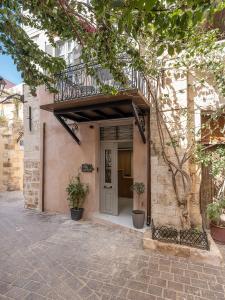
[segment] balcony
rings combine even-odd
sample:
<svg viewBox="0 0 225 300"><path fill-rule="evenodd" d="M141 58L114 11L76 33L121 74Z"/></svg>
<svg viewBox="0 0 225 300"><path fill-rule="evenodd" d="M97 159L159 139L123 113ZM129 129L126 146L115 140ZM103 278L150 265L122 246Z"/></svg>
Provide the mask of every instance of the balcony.
<svg viewBox="0 0 225 300"><path fill-rule="evenodd" d="M146 82L141 72L137 71L132 67L124 67L124 72L127 82L125 86L120 83L115 81L112 75L109 70L103 68L99 65L95 64L91 66L95 72L95 76L91 76L87 74L86 68L84 64L79 64L77 65L69 66L66 70L56 75L56 82L55 87L58 92L54 98L54 103L68 101L68 100L85 98L100 95L105 95L104 91L103 86L108 86L109 88L119 92L132 91L139 91L143 97L147 98L147 87Z"/></svg>
<svg viewBox="0 0 225 300"><path fill-rule="evenodd" d="M58 91L54 96L54 103L43 105L40 108L52 112L53 112L56 118L78 144L81 143L71 127L71 122L78 124L86 122L92 122L108 120L135 118L143 143L146 143L145 124L145 116L149 114L150 106L148 101L147 84L145 79L142 73L129 66L124 66L124 72L126 79L126 86L114 80L112 75L109 70L103 68L99 65L92 65L92 68L95 69L95 76L88 75L84 63L78 65L70 66L64 71L56 75L56 83L55 87ZM104 90L105 86L116 93L110 93L109 90Z"/></svg>

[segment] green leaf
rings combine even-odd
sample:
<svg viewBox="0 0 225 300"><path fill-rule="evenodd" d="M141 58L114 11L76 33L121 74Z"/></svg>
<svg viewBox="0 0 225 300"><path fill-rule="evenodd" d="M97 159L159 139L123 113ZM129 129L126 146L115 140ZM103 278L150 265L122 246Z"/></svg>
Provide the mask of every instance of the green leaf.
<svg viewBox="0 0 225 300"><path fill-rule="evenodd" d="M168 54L171 56L175 55L174 54L174 50L173 46L169 45L168 46Z"/></svg>
<svg viewBox="0 0 225 300"><path fill-rule="evenodd" d="M152 9L155 5L157 2L157 0L146 0L145 3L145 9L148 11L152 10Z"/></svg>
<svg viewBox="0 0 225 300"><path fill-rule="evenodd" d="M157 56L161 56L163 54L164 50L164 45L161 45L158 50L157 52Z"/></svg>

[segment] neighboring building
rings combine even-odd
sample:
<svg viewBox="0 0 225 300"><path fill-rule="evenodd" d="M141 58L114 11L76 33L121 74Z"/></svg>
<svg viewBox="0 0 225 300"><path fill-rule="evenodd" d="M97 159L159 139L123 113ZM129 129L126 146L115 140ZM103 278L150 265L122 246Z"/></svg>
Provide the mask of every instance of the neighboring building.
<svg viewBox="0 0 225 300"><path fill-rule="evenodd" d="M23 190L23 104L14 98L11 98L3 103L1 103L6 97L11 95L18 94L22 95L23 88L22 84L16 85L12 83L5 79L6 85L4 91L0 97L0 191L6 191Z"/></svg>
<svg viewBox="0 0 225 300"><path fill-rule="evenodd" d="M27 102L24 106L25 145L24 162L25 173L24 182L25 207L58 212L68 212L66 189L70 177L80 172L82 181L88 184L91 190L85 203L85 213L87 218L97 213L131 217L131 210L138 207L137 196L131 192L130 188L133 182L143 182L146 188L142 199L148 222L153 219L156 224L181 227L180 211L172 185L171 173L164 161L157 126L156 114L153 105L148 99L146 83L141 74L134 70L127 70L130 81L130 87L116 95L107 95L101 94L100 89L95 80L86 74L84 66L79 62L79 47L70 42L64 43L58 42L57 48L53 49L45 43L46 39L43 33L28 28L28 33L42 49L54 55L64 56L69 64L74 66L67 69L63 77L58 77L58 83L59 93L55 95L49 94L44 87L38 88L37 96L33 97L29 92L29 88L24 85L24 95ZM193 74L187 74L181 70L171 70L164 79L163 92L170 101L165 101L165 109L168 119L172 119L173 132L183 130L183 147L186 149L193 139L192 125L196 130L201 127L202 117L202 112L212 110L225 104L223 100L216 92L210 82L202 86ZM200 209L200 198L201 170L190 160L186 164L186 169L191 175L192 183L192 190L188 208L191 218L191 222L195 227L202 224ZM103 83L114 84L120 90L118 83L114 82L109 72L99 68L98 73ZM189 116L188 120L182 119L179 130L176 125L183 110L187 110ZM170 158L174 159L171 148L167 147Z"/></svg>

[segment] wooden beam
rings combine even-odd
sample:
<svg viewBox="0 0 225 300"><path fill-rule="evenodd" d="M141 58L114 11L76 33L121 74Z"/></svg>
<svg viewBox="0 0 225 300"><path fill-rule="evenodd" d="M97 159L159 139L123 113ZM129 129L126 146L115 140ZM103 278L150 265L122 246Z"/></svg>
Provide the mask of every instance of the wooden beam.
<svg viewBox="0 0 225 300"><path fill-rule="evenodd" d="M132 106L134 115L139 131L144 144L146 143L146 138L142 127L140 121L138 112L136 107L134 103L132 101Z"/></svg>
<svg viewBox="0 0 225 300"><path fill-rule="evenodd" d="M122 117L125 117L126 115L127 114L123 112L120 108L116 107L111 107L112 110Z"/></svg>
<svg viewBox="0 0 225 300"><path fill-rule="evenodd" d="M59 115L70 120L74 121L75 122L79 122L79 121L75 116L74 114L70 113L65 113L67 114L63 114Z"/></svg>
<svg viewBox="0 0 225 300"><path fill-rule="evenodd" d="M114 120L121 119L121 116L114 114L116 115L109 115L107 118L107 119L103 117L94 117L90 119L92 120L88 121L84 119L80 119L78 122L80 123L91 122L101 121L108 120ZM134 116L133 113L134 112L127 114L126 117L123 118L130 118Z"/></svg>
<svg viewBox="0 0 225 300"><path fill-rule="evenodd" d="M86 115L85 113L81 112L74 112L75 115L77 115L82 118L88 121L91 121L91 118Z"/></svg>
<svg viewBox="0 0 225 300"><path fill-rule="evenodd" d="M71 129L66 123L63 119L62 116L54 113L54 114L57 119L61 124L67 131L77 143L78 144L80 145L81 144L79 139L78 138Z"/></svg>
<svg viewBox="0 0 225 300"><path fill-rule="evenodd" d="M82 112L86 110L94 110L104 108L108 108L117 107L121 105L130 105L132 104L132 100L120 100L122 101L117 101L106 103L102 103L90 105L81 106L72 108L68 108L56 110L54 110L55 115L56 114L61 114L69 112L74 112L74 113L78 112Z"/></svg>
<svg viewBox="0 0 225 300"><path fill-rule="evenodd" d="M110 116L100 110L96 109L94 109L93 112L94 112L98 115L102 117L104 119L108 119L109 116L110 118Z"/></svg>

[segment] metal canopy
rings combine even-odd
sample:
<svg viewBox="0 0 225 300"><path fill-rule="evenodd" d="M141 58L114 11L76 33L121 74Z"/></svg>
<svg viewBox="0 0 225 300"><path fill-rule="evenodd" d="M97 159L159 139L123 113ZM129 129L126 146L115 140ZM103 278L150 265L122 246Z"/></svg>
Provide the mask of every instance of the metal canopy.
<svg viewBox="0 0 225 300"><path fill-rule="evenodd" d="M115 119L135 117L135 120L139 130L143 143L146 143L145 128L145 118L146 110L139 107L131 98L122 100L104 103L100 103L85 105L77 107L72 107L60 109L54 109L53 111L56 118L78 144L80 144L80 140L76 135L74 130L68 124L68 120L78 123L92 122L97 121Z"/></svg>

